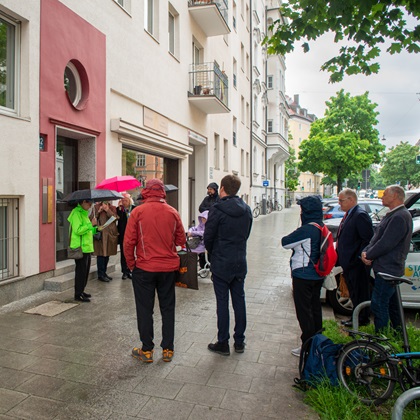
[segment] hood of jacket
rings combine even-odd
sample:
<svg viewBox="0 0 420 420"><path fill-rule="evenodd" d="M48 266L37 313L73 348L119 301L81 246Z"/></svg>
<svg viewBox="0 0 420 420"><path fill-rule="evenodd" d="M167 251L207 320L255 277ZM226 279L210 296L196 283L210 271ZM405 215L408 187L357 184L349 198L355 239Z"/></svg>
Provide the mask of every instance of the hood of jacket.
<svg viewBox="0 0 420 420"><path fill-rule="evenodd" d="M308 196L303 198L299 200L297 204L301 206L301 219L302 225L307 224L313 222L321 224L323 220L322 203L320 197L316 195L311 195L313 196Z"/></svg>
<svg viewBox="0 0 420 420"><path fill-rule="evenodd" d="M204 211L198 215L199 225L204 225L204 223L203 219L207 220L208 216L208 210Z"/></svg>
<svg viewBox="0 0 420 420"><path fill-rule="evenodd" d="M225 196L215 203L214 207L226 214L232 217L239 217L243 215L247 211L247 207L246 203L237 196Z"/></svg>

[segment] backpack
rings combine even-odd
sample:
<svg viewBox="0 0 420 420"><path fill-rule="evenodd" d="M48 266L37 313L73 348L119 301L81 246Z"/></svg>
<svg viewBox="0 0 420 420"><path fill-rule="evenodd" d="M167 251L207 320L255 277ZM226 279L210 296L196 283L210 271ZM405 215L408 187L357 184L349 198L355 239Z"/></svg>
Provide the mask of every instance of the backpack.
<svg viewBox="0 0 420 420"><path fill-rule="evenodd" d="M335 249L332 234L331 232L325 225L322 227L316 223L312 222L309 224L311 224L318 228L321 232L320 257L318 261L314 266L316 271L319 276L324 277L330 274L335 265L337 261L337 253Z"/></svg>
<svg viewBox="0 0 420 420"><path fill-rule="evenodd" d="M302 346L299 362L299 373L300 377L294 379L296 386L303 390L315 387L320 383L327 378L332 386L337 386L339 382L338 379L336 363L340 351L343 346L342 344L334 344L333 341L322 334L316 334L305 342Z"/></svg>

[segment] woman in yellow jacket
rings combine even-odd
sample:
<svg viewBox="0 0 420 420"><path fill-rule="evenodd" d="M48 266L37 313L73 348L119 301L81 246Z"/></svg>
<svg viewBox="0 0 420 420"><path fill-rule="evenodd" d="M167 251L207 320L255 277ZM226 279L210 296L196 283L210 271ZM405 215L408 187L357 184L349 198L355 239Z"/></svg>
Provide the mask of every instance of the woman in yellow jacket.
<svg viewBox="0 0 420 420"><path fill-rule="evenodd" d="M91 222L89 218L89 210L93 203L91 200L83 200L73 209L68 218L71 228L70 248L76 248L81 247L83 252L83 258L75 260L75 300L86 302L90 302L91 295L84 292L87 282L91 264L91 254L94 250L93 241L93 234L102 229L96 227L97 222L94 217Z"/></svg>

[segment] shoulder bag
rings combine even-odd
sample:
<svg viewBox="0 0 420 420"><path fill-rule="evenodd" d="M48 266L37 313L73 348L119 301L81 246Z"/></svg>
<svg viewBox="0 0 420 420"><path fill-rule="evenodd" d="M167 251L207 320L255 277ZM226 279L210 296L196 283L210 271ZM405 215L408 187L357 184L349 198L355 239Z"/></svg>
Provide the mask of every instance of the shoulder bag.
<svg viewBox="0 0 420 420"><path fill-rule="evenodd" d="M80 246L76 248L71 248L70 246L71 240L71 236L72 228L71 230L71 225L70 223L69 232L69 245L67 249L67 255L69 259L75 259L75 260L84 258L83 257L83 252L81 247L81 243L82 239L80 236Z"/></svg>

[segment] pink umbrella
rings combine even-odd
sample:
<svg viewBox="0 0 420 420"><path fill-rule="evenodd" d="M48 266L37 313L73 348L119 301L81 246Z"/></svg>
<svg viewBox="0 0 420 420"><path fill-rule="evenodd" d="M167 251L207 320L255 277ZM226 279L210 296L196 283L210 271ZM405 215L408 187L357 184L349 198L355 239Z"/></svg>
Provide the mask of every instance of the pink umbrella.
<svg viewBox="0 0 420 420"><path fill-rule="evenodd" d="M129 190L134 189L142 185L137 179L129 175L125 176L117 176L110 178L104 180L95 187L97 189L103 189L112 190L120 192Z"/></svg>

